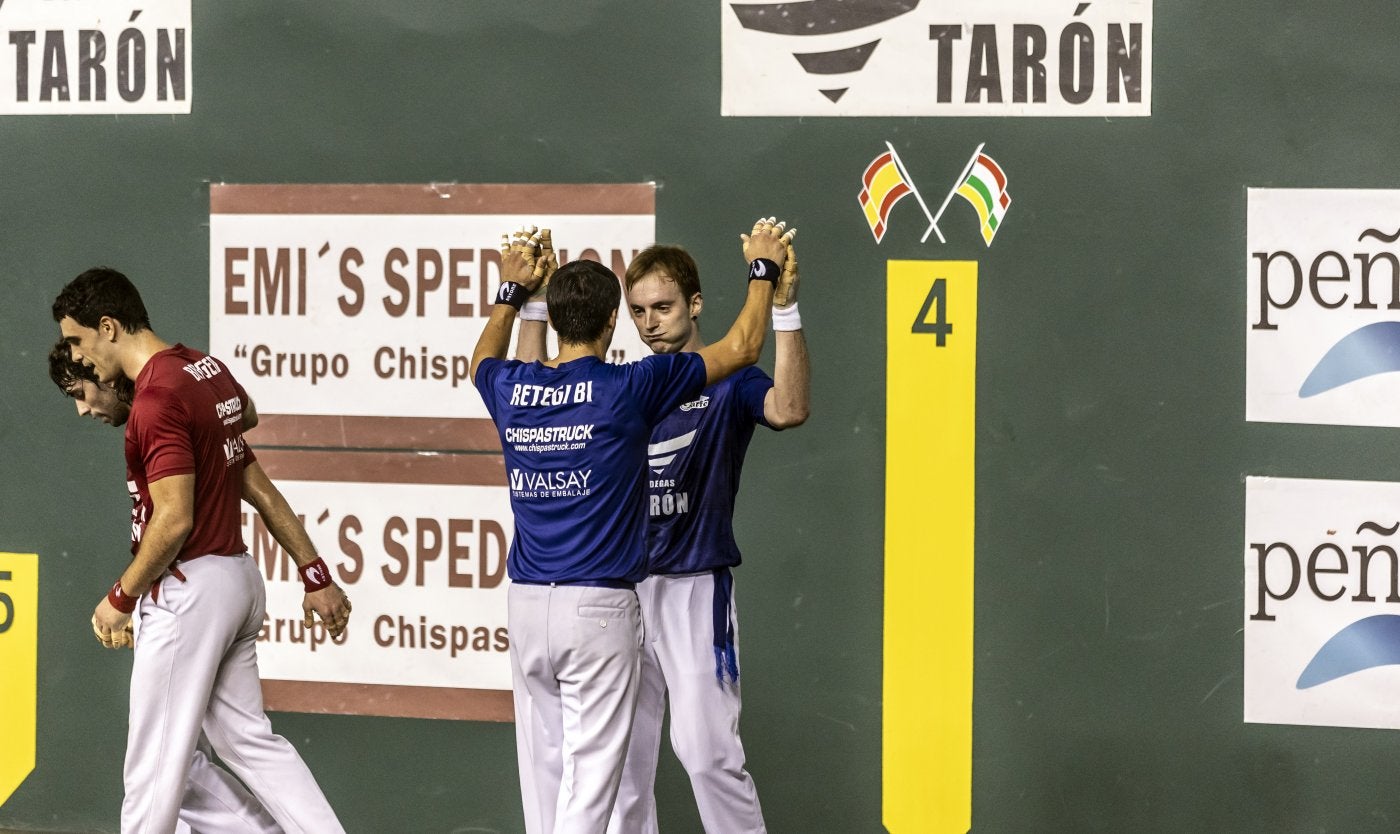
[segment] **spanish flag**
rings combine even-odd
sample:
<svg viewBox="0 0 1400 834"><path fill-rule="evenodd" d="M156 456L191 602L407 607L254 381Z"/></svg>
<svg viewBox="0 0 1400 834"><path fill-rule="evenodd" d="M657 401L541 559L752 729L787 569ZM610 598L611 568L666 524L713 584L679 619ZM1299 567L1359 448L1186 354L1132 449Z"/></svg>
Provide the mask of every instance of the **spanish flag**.
<svg viewBox="0 0 1400 834"><path fill-rule="evenodd" d="M1006 189L1007 179L1000 166L988 156L979 152L975 156L969 171L955 191L970 203L977 212L981 222L981 232L986 245L990 246L1009 206L1011 201Z"/></svg>
<svg viewBox="0 0 1400 834"><path fill-rule="evenodd" d="M905 179L892 148L876 157L867 167L862 177L863 186L859 194L859 201L877 243L881 241L887 227L889 215L894 205L905 196L913 192L912 185Z"/></svg>

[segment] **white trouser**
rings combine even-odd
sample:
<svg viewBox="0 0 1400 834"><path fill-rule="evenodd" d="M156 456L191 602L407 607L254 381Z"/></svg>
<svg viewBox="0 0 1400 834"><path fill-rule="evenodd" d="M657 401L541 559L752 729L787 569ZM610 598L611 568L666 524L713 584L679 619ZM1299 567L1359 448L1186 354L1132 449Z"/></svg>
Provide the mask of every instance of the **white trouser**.
<svg viewBox="0 0 1400 834"><path fill-rule="evenodd" d="M713 575L706 573L682 576L651 576L636 587L648 635L643 648L638 704L618 798L608 830L612 834L654 834L658 831L654 792L663 716L669 695L672 747L690 778L703 826L711 834L740 834L766 831L754 782L745 768L745 758L738 727L741 707L740 684L727 678L722 682L716 677L714 652ZM737 654L739 635L737 609L731 598L730 614Z"/></svg>
<svg viewBox="0 0 1400 834"><path fill-rule="evenodd" d="M635 706L639 651L642 640L642 621L634 591L583 586L536 586L511 583L508 594L508 620L517 732L517 750L527 833L532 834L603 834L617 793Z"/></svg>
<svg viewBox="0 0 1400 834"><path fill-rule="evenodd" d="M201 727L214 750L288 834L341 834L342 828L307 767L287 740L273 733L263 705L254 644L264 617L265 587L253 561L246 555L236 557L206 556L179 564L186 581L167 576L160 584L158 600L144 595L138 609L139 626L132 672L122 834L170 834L176 827Z"/></svg>
<svg viewBox="0 0 1400 834"><path fill-rule="evenodd" d="M176 834L282 834L282 830L257 800L226 770L210 760L211 750L206 739L201 732L188 772L185 793L181 803Z"/></svg>

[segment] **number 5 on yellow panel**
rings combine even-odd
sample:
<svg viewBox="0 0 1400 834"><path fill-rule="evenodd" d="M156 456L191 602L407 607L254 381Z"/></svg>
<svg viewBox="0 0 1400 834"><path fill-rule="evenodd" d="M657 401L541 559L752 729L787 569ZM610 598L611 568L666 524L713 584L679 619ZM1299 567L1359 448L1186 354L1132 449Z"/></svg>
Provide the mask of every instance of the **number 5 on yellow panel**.
<svg viewBox="0 0 1400 834"><path fill-rule="evenodd" d="M0 671L0 740L0 805L4 804L33 769L35 761L36 729L37 629L37 585L38 563L36 554L0 553Z"/></svg>
<svg viewBox="0 0 1400 834"><path fill-rule="evenodd" d="M887 402L885 520L883 743L883 822L890 834L964 834L971 826L973 634L974 483L977 263L960 261L889 261L887 269Z"/></svg>

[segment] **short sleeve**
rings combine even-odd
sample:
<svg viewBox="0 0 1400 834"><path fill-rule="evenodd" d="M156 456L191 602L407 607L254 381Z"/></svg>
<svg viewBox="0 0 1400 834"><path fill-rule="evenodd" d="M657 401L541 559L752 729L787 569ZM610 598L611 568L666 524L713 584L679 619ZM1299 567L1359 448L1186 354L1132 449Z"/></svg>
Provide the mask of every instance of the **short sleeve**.
<svg viewBox="0 0 1400 834"><path fill-rule="evenodd" d="M131 418L148 482L154 482L166 477L194 473L195 465L188 417L183 404L171 389L151 387L142 392L133 407Z"/></svg>
<svg viewBox="0 0 1400 834"><path fill-rule="evenodd" d="M755 423L772 429L765 416L765 403L768 392L772 389L774 382L762 369L750 366L739 373L735 383L735 394L741 405L741 411Z"/></svg>
<svg viewBox="0 0 1400 834"><path fill-rule="evenodd" d="M503 360L489 357L481 360L478 366L473 382L485 405L489 414L494 420L497 414L494 392L496 381L506 364Z"/></svg>
<svg viewBox="0 0 1400 834"><path fill-rule="evenodd" d="M239 399L245 413L251 406L251 399L241 384L230 374L235 392ZM245 467L250 464L256 462L256 457L251 446L245 443L245 454L244 463ZM243 433L240 425L239 434ZM225 366L225 372L227 372L227 367Z"/></svg>
<svg viewBox="0 0 1400 834"><path fill-rule="evenodd" d="M245 411L249 408L251 400L243 386L234 378L230 374L235 392L239 399L242 407Z"/></svg>
<svg viewBox="0 0 1400 834"><path fill-rule="evenodd" d="M706 377L704 360L698 353L684 352L675 354L660 354L649 356L631 365L631 383L642 413L649 424L654 424L679 405L698 396L705 387Z"/></svg>

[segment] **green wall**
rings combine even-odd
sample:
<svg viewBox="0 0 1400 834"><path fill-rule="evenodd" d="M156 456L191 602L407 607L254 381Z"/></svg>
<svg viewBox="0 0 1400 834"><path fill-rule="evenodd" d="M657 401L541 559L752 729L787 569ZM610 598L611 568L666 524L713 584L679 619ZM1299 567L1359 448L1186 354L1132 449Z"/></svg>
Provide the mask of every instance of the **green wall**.
<svg viewBox="0 0 1400 834"><path fill-rule="evenodd" d="M0 116L0 549L41 554L38 767L0 812L0 825L27 830L116 831L130 657L102 651L88 629L89 612L125 558L126 503L118 434L76 419L45 377L52 298L65 281L93 263L115 265L137 280L161 335L202 346L207 336L209 182L658 182L657 238L689 246L702 266L711 331L737 310L742 290L734 237L761 213L778 213L801 226L804 320L814 359L813 418L799 432L758 436L748 458L740 518L746 750L773 831L880 832L884 270L886 259L979 260L976 660L973 825L975 832L1186 831L1391 831L1400 819L1400 745L1392 732L1242 724L1242 538L1245 473L1400 480L1386 430L1244 423L1244 186L1392 187L1400 177L1396 148L1399 19L1388 2L1156 3L1151 118L720 118L719 5L710 3L280 2L194 3L194 107L191 116ZM274 726L296 744L352 832L521 831L511 725L275 714ZM877 248L856 207L857 176L888 139L918 177L938 178L981 141L1011 175L1015 204L990 250L972 231L922 246L908 217ZM666 758L658 791L664 829L700 830L683 772Z"/></svg>

